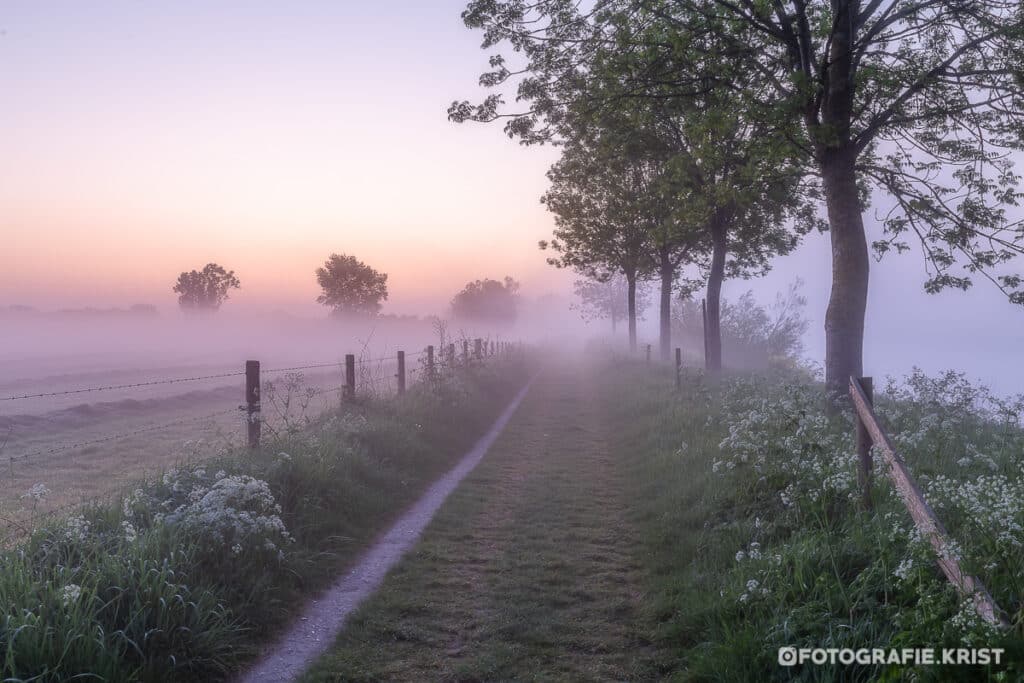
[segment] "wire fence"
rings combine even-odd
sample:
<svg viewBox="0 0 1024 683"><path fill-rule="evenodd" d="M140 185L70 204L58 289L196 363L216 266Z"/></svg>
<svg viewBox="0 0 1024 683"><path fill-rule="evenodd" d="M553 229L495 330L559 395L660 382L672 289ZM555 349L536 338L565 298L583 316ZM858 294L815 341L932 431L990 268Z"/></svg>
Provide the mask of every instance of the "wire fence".
<svg viewBox="0 0 1024 683"><path fill-rule="evenodd" d="M343 401L361 398L383 399L402 393L414 385L480 363L513 347L507 343L481 339L452 344L425 346L416 352L376 356L350 354L341 360L276 366L260 371L258 362L250 361L239 371L146 378L139 381L30 391L0 397L0 406L15 406L39 400L120 391L129 394L118 402L84 403L37 414L0 414L0 544L21 536L37 527L40 521L104 499L125 482L189 457L204 455L195 444L207 442L210 454L243 446L257 447L262 430L273 436L292 430ZM144 399L133 398L132 393L146 388L202 382L227 379L222 385Z"/></svg>

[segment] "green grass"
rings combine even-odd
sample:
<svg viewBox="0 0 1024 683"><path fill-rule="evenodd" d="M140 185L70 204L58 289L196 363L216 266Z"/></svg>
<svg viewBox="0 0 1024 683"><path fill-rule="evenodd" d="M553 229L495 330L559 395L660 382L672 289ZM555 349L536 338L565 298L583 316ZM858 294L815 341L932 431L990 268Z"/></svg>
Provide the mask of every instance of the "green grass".
<svg viewBox="0 0 1024 683"><path fill-rule="evenodd" d="M390 573L380 591L353 616L335 647L305 678L309 681L479 681L648 680L656 677L659 656L640 617L644 581L635 528L628 522L629 499L623 494L621 465L607 451L609 431L616 429L595 381L566 368L549 368L535 383L516 415L482 462L445 503L415 549Z"/></svg>
<svg viewBox="0 0 1024 683"><path fill-rule="evenodd" d="M130 486L125 504L93 505L76 516L36 531L27 542L0 555L0 601L5 613L0 629L3 675L9 680L65 681L70 680L223 680L256 654L257 647L294 616L306 596L337 576L424 488L451 465L486 428L521 383L524 370L517 362L464 372L431 388L420 384L398 401L359 401L322 418L310 428L270 442L262 450L227 454L212 461L184 463L158 478Z"/></svg>
<svg viewBox="0 0 1024 683"><path fill-rule="evenodd" d="M489 455L444 506L413 553L389 576L380 592L359 610L335 646L306 677L310 681L433 680L644 680L727 681L1020 680L1022 673L1021 592L1024 491L1020 486L1023 433L1007 419L1020 407L996 401L954 375L928 379L917 373L879 398L879 404L898 445L961 546L965 568L981 575L1016 626L1001 635L977 620L938 571L928 545L914 539L908 515L879 471L873 512L860 509L849 414L826 414L820 387L797 375L737 376L714 382L688 372L678 393L662 369L628 364L581 373L552 364ZM1006 651L1004 667L778 666L777 650L783 645L814 648L1003 647ZM996 494L976 496L980 483Z"/></svg>
<svg viewBox="0 0 1024 683"><path fill-rule="evenodd" d="M965 568L980 574L1016 626L1007 634L997 634L970 619L973 614L939 573L927 544L912 541L909 517L879 469L874 513L858 508L849 416L826 416L818 388L796 378L730 378L714 385L695 373L685 376L683 392L676 394L663 377L633 366L608 379L617 386L626 427L615 442L616 457L630 464L629 486L651 582L645 608L658 645L673 653L663 677L686 681L854 680L1021 680L1022 664L1020 523L1024 522L1024 501L1020 497L1021 433L990 411L983 394L968 402L940 400L964 385L954 376L932 380L917 376L880 403L902 452L953 535L962 544ZM971 645L1007 648L1008 668L975 667L809 666L792 669L777 665L778 647L963 647ZM987 476L1003 494L998 500L972 499L973 485ZM957 463L963 453L985 453Z"/></svg>

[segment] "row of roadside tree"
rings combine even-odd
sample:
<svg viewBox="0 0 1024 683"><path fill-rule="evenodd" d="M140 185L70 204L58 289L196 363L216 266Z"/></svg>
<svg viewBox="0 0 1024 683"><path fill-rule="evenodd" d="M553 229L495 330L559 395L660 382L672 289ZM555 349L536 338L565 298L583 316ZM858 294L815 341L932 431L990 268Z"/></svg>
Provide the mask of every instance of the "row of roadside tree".
<svg viewBox="0 0 1024 683"><path fill-rule="evenodd" d="M601 281L620 274L626 280L630 339L635 346L635 283L651 277L659 280L660 353L667 358L671 345L671 311L673 296L705 287L709 367L721 369L720 299L724 278L757 276L813 230L828 231L832 249L832 289L826 316L826 382L830 390L843 393L849 375L861 376L870 253L904 252L917 245L927 265L926 290L967 289L978 276L990 280L1015 303L1024 303L1022 281L1006 264L1023 251L1024 228L1013 212L1021 197L1012 155L1024 149L1024 10L1017 0L599 0L471 0L462 17L468 27L484 31L484 49L501 48L479 82L493 91L480 102L454 101L448 113L454 121L505 122L506 133L526 144L557 144L562 156L549 172L551 187L542 199L556 219L555 234L540 246L553 252L549 262ZM879 234L868 236L863 215L874 202ZM510 95L518 101L514 112L504 105ZM682 276L697 271L697 282Z"/></svg>

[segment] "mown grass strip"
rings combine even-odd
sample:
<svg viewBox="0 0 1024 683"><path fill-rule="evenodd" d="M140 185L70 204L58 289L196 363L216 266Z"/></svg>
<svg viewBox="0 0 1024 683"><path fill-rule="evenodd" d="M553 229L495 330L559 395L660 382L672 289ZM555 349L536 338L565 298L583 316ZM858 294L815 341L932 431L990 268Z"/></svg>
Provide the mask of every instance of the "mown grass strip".
<svg viewBox="0 0 1024 683"><path fill-rule="evenodd" d="M576 369L549 366L489 455L444 505L418 545L388 577L380 591L355 614L333 650L306 676L306 681L417 680L632 680L651 678L657 654L638 619L643 581L634 528L627 521L628 500L622 496L620 469L605 447L609 425L593 380Z"/></svg>

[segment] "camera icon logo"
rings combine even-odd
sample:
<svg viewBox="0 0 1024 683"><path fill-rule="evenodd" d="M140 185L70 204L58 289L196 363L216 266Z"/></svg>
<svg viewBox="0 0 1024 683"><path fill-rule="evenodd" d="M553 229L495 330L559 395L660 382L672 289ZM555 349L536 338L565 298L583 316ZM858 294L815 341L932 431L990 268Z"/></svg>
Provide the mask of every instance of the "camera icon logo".
<svg viewBox="0 0 1024 683"><path fill-rule="evenodd" d="M798 656L797 648L790 646L779 647L778 654L778 665L789 667L796 665Z"/></svg>

